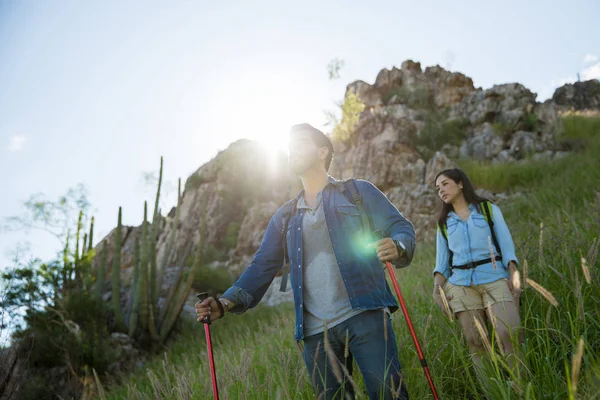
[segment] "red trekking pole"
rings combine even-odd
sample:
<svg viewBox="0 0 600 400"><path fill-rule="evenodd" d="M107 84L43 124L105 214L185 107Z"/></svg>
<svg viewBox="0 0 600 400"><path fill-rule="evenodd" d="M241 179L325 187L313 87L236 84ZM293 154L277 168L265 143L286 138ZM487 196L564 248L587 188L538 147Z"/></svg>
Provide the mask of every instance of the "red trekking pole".
<svg viewBox="0 0 600 400"><path fill-rule="evenodd" d="M410 318L405 303L395 276L393 268L390 262L386 260L386 265L397 295L411 335L413 340L422 366L427 380L434 398L435 400L439 399L437 392L428 368L427 363L424 356Z"/></svg>
<svg viewBox="0 0 600 400"><path fill-rule="evenodd" d="M211 377L214 399L219 400L218 389L216 377L212 346L210 331L210 326L211 322L209 316L207 316L201 321L204 325L206 339L209 358L209 363L210 367ZM205 300L208 296L206 292L201 293L195 296L201 301Z"/></svg>

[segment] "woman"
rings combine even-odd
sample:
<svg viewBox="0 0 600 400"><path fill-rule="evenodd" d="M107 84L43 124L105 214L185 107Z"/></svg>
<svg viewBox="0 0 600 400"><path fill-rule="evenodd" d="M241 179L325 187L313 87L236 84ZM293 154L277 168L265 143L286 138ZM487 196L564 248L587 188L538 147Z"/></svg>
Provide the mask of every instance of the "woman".
<svg viewBox="0 0 600 400"><path fill-rule="evenodd" d="M437 175L435 181L436 190L443 203L438 222L436 265L434 272L434 287L433 296L436 303L445 311L440 289L442 288L448 301L449 311L455 314L460 323L472 354L472 360L476 366L483 367L480 355L484 350L483 341L475 323L477 318L487 335L486 327L488 318L493 324L510 367L514 364L512 336L516 333L520 340L520 333L516 332L521 324L518 307L521 290L517 270L517 261L513 240L499 208L476 194L467 176L459 169L447 169Z"/></svg>

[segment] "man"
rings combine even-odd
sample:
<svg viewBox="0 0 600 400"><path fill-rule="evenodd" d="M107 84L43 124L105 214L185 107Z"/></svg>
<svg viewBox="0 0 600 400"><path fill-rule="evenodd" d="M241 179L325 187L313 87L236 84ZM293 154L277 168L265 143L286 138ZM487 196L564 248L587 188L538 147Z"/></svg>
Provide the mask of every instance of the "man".
<svg viewBox="0 0 600 400"><path fill-rule="evenodd" d="M211 321L223 317L224 312L239 314L258 304L284 262L286 252L289 259L296 318L295 338L298 342L304 341L303 358L317 396L328 399L354 397L354 390L348 379L352 372L352 360L355 359L364 378L370 399L407 399L408 395L401 376L398 352L389 314L397 310L398 305L386 281L382 262L389 261L402 268L409 265L415 249L415 232L413 227L375 186L364 180L355 181L362 207L357 207L356 198L343 189L347 185L327 175L333 155L333 145L326 135L308 124L300 124L291 128L289 148L289 164L293 173L300 177L304 187L295 200L296 207L289 207L290 201L278 210L269 222L263 241L251 264L234 284L219 299L209 298L195 305L199 323L209 316ZM381 238L365 246L361 238L363 223L361 208L368 216L372 233L378 233ZM331 349L326 351L325 340Z"/></svg>

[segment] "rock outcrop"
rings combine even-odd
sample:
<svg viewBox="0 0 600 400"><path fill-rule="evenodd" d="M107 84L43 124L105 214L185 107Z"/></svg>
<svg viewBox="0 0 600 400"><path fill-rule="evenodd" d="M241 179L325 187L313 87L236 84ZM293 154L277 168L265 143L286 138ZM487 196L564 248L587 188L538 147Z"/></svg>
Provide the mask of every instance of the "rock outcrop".
<svg viewBox="0 0 600 400"><path fill-rule="evenodd" d="M588 110L600 112L600 81L595 79L581 82L576 82L572 84L566 84L556 89L551 100L559 109L561 111L568 111L572 110L577 111L586 111Z"/></svg>
<svg viewBox="0 0 600 400"><path fill-rule="evenodd" d="M401 212L414 223L419 238L432 234L439 203L433 184L436 173L454 165L453 161L461 157L496 162L516 162L530 155L553 157L556 153L556 137L563 129L554 103L536 103L536 95L519 83L496 85L488 89L475 88L471 79L460 73L447 71L439 66L428 67L423 71L420 64L409 60L404 62L400 68L383 69L372 84L357 80L347 86L347 91L355 93L366 106L349 139L344 141L333 140L336 152L330 172L336 178L356 177L369 180L385 193ZM223 261L215 268L225 268L236 275L248 265L261 242L269 220L279 206L296 194L300 188L299 181L289 174L285 155L272 156L258 144L247 140L239 140L223 151L188 178L182 200L174 250L168 257L169 265L188 265L201 234L206 253ZM134 237L141 235L138 228L124 228L122 269L130 269ZM171 211L165 218L157 242L157 253L160 260L165 254L175 212ZM281 296L272 286L265 302L272 303L290 298L289 292ZM105 239L111 247L110 235ZM497 194L485 193L495 199Z"/></svg>

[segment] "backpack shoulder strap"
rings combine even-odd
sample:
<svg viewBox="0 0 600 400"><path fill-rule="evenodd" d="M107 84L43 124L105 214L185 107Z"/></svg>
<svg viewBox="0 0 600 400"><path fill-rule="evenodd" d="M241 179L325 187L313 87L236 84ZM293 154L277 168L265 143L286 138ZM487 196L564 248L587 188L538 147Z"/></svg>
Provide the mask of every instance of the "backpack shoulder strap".
<svg viewBox="0 0 600 400"><path fill-rule="evenodd" d="M343 191L347 198L346 192L349 192L350 196L349 199L353 204L357 206L360 215L364 233L365 232L373 232L373 227L369 217L364 208L361 195L356 184L356 179L350 178L342 181L342 185Z"/></svg>
<svg viewBox="0 0 600 400"><path fill-rule="evenodd" d="M290 200L283 205L282 216L283 221L281 235L282 239L283 253L284 254L282 270L282 278L280 288L280 292L285 292L287 288L287 284L289 272L289 257L287 253L287 241L286 234L289 221L291 217L296 211L297 202L298 198Z"/></svg>
<svg viewBox="0 0 600 400"><path fill-rule="evenodd" d="M447 229L447 225L445 224L440 224L438 220L437 224L437 229L439 230L446 241L448 241Z"/></svg>
<svg viewBox="0 0 600 400"><path fill-rule="evenodd" d="M493 243L497 250L500 256L502 256L502 252L499 245L495 232L493 218L493 212L490 201L484 201L479 204L483 212L484 217L486 220L489 226Z"/></svg>
<svg viewBox="0 0 600 400"><path fill-rule="evenodd" d="M449 265L450 269L452 269L453 259L453 253L450 249L449 246L448 237L448 233L447 224L445 223L440 224L438 220L437 225L437 227L440 232L446 241L449 253Z"/></svg>

